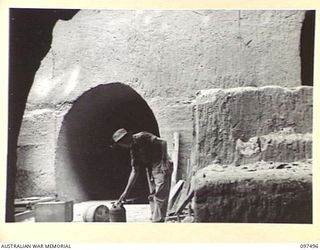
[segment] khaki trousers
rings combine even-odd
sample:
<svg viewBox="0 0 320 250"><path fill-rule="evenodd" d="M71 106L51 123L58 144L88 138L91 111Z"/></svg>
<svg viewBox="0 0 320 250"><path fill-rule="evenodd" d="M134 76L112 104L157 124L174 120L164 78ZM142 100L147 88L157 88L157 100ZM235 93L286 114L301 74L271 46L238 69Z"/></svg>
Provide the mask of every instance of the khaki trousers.
<svg viewBox="0 0 320 250"><path fill-rule="evenodd" d="M149 200L151 209L151 218L152 222L164 222L166 217L171 182L172 166L171 162L165 164L169 166L162 166L162 164L158 164L158 165L153 167L152 172L153 181L151 182L154 188L154 193L149 196Z"/></svg>

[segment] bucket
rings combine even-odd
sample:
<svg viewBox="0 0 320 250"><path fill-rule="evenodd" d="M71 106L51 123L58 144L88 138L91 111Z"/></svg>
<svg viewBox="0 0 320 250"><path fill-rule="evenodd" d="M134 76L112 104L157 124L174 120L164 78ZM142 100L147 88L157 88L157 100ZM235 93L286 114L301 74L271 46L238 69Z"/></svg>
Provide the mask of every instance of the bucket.
<svg viewBox="0 0 320 250"><path fill-rule="evenodd" d="M111 208L110 209L109 214L110 218L110 222L126 222L126 212L125 208L124 208L122 203L118 204L113 203Z"/></svg>
<svg viewBox="0 0 320 250"><path fill-rule="evenodd" d="M83 221L86 222L109 222L110 219L109 214L109 210L107 206L103 205L93 205L89 207L88 207L84 213L83 216Z"/></svg>

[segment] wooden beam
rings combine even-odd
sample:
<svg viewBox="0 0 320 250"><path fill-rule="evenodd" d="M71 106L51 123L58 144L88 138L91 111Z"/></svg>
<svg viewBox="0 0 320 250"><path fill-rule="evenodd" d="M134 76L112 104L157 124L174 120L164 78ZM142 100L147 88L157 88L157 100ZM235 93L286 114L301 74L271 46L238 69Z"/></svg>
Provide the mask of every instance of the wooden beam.
<svg viewBox="0 0 320 250"><path fill-rule="evenodd" d="M26 211L19 213L15 214L15 222L21 222L34 220L35 213L34 210L26 210Z"/></svg>
<svg viewBox="0 0 320 250"><path fill-rule="evenodd" d="M189 202L190 202L194 195L194 191L192 188L189 193L182 203L181 204L177 209L175 213L175 215L177 215L181 213Z"/></svg>
<svg viewBox="0 0 320 250"><path fill-rule="evenodd" d="M174 132L173 137L173 149L172 153L173 169L171 181L171 185L172 187L176 184L177 180L178 163L179 159L179 134L178 132Z"/></svg>
<svg viewBox="0 0 320 250"><path fill-rule="evenodd" d="M172 207L181 191L185 181L183 180L179 180L173 188L171 188L169 197L168 210L169 211Z"/></svg>

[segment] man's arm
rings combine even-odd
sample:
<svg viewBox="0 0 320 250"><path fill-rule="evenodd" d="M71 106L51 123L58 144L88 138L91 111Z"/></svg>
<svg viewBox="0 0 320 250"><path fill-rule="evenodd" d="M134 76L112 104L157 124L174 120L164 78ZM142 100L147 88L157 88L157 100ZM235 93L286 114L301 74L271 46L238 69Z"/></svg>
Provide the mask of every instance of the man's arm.
<svg viewBox="0 0 320 250"><path fill-rule="evenodd" d="M172 173L173 165L173 164L168 154L167 149L167 142L164 140L160 138L157 138L158 143L161 145L161 154L162 170L167 174Z"/></svg>
<svg viewBox="0 0 320 250"><path fill-rule="evenodd" d="M139 171L135 168L133 166L129 177L128 182L124 191L120 197L117 203L120 203L126 199L126 198L129 194L133 186L136 181L139 174Z"/></svg>
<svg viewBox="0 0 320 250"><path fill-rule="evenodd" d="M161 155L162 153L161 157L161 160L164 162L168 161L167 160L167 142L164 140L160 138L157 138L157 139L161 146L161 152L162 150Z"/></svg>

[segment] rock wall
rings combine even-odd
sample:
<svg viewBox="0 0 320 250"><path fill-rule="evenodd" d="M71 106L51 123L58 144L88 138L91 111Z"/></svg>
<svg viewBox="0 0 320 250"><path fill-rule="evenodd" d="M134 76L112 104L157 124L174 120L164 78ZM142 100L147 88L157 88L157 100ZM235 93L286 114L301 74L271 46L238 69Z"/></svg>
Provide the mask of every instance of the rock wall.
<svg viewBox="0 0 320 250"><path fill-rule="evenodd" d="M312 99L312 87L285 88L272 86L268 87L254 88L217 89L201 91L195 101L195 135L194 139L196 155L194 162L195 175L192 180L195 192L194 202L195 218L197 222L244 222L267 223L312 223L312 112L313 108Z"/></svg>
<svg viewBox="0 0 320 250"><path fill-rule="evenodd" d="M188 101L180 100L176 98L153 98L149 103L151 109L157 111L155 114L160 130L161 136L165 138L168 142L168 149L170 156L173 148L173 133L178 131L179 135L179 155L178 170L178 174L177 179L187 179L187 168L192 148L193 132L193 105Z"/></svg>
<svg viewBox="0 0 320 250"><path fill-rule="evenodd" d="M311 145L312 117L313 108L312 87L299 87L291 89L271 86L258 88L251 87L228 89L216 89L203 91L199 92L195 102L195 134L194 141L195 149L198 154L194 163L200 168L208 165L214 162L224 164L236 163L238 165L242 163L246 163L245 160L251 157L253 162L258 160L281 161L288 162L296 160L303 160L311 157Z"/></svg>
<svg viewBox="0 0 320 250"><path fill-rule="evenodd" d="M236 166L261 161L289 162L292 162L312 158L312 134L310 133L299 134L295 133L289 133L286 131L279 131L281 132L268 134L269 135L258 136L250 138L248 142L244 142L240 139L237 139L236 143L236 147L235 158L234 162Z"/></svg>
<svg viewBox="0 0 320 250"><path fill-rule="evenodd" d="M39 109L26 114L24 117L19 138L17 151L18 159L17 164L20 169L18 169L16 188L16 193L18 197L22 197L40 195L45 195L55 193L56 186L54 178L55 174L54 168L55 148L56 124L55 111L51 109Z"/></svg>
<svg viewBox="0 0 320 250"><path fill-rule="evenodd" d="M312 223L312 169L310 160L305 162L296 162L288 164L259 162L254 164L244 165L240 167L231 166L211 165L198 171L196 176L195 195L195 218L197 222L231 222L254 223Z"/></svg>
<svg viewBox="0 0 320 250"><path fill-rule="evenodd" d="M215 88L219 87L226 88L251 85L262 86L273 84L288 87L301 85L300 41L301 29L305 11L234 11L210 10L188 11L126 11L104 10L81 10L69 21L59 21L54 28L51 49L42 62L39 70L36 75L28 100L30 104L65 102L75 100L85 91L100 84L111 82L122 82L131 86L145 98L162 97L190 97L200 89Z"/></svg>

